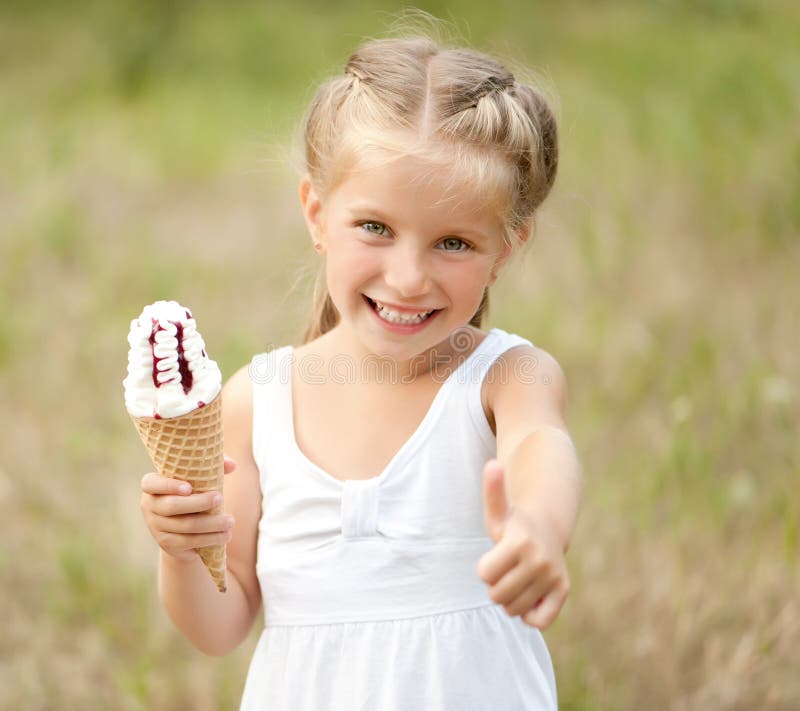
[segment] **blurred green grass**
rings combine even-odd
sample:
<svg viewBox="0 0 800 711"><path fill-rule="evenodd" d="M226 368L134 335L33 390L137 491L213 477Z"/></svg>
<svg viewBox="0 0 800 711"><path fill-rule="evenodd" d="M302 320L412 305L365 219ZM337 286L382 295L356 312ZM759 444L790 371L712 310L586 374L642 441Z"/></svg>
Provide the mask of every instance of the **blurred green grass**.
<svg viewBox="0 0 800 711"><path fill-rule="evenodd" d="M556 666L562 708L791 709L800 702L795 659L800 636L798 589L798 399L797 322L800 215L800 10L791 1L499 2L419 3L454 24L472 45L533 65L551 80L560 104L561 164L556 190L541 213L533 250L494 287L489 324L520 332L558 357L570 381L570 425L586 467L586 498L570 556L573 593L558 623L546 634ZM255 637L226 659L205 659L175 632L158 604L155 587L156 552L137 511L139 478L149 467L120 400L128 323L146 302L169 297L191 304L226 378L255 352L300 338L309 302L310 256L290 165L292 131L317 82L340 67L361 37L383 33L397 8L389 3L354 3L24 2L0 6L0 101L10 109L0 113L0 391L3 423L0 505L6 524L0 564L6 632L0 641L0 707L235 708Z"/></svg>

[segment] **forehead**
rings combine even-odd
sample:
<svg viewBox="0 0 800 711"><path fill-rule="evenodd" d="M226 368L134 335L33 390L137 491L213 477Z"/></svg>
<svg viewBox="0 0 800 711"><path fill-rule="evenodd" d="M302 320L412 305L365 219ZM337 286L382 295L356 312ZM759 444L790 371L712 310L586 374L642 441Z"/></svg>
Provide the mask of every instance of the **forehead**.
<svg viewBox="0 0 800 711"><path fill-rule="evenodd" d="M414 156L405 155L396 157L386 156L380 159L363 160L346 171L329 197L341 207L356 206L360 203L402 211L424 212L431 216L477 220L494 223L498 221L500 209L496 197L489 191L478 188L470 178L460 174L452 165L421 159Z"/></svg>

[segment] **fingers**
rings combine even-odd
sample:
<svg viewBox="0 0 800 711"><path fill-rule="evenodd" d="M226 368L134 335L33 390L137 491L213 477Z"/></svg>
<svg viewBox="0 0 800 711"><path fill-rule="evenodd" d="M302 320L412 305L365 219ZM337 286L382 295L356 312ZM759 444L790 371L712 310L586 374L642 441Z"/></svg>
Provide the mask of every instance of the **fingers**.
<svg viewBox="0 0 800 711"><path fill-rule="evenodd" d="M532 576L529 568L522 564L517 564L493 583L488 590L488 595L495 603L502 604L508 607L525 595L534 595L528 606L522 610L514 612L507 608L509 614L519 614L531 608L547 590L546 586L549 581L540 577Z"/></svg>
<svg viewBox="0 0 800 711"><path fill-rule="evenodd" d="M497 459L491 459L486 462L483 471L483 483L482 487L484 520L487 533L496 542L500 539L504 523L509 512L509 507L504 488L504 467Z"/></svg>
<svg viewBox="0 0 800 711"><path fill-rule="evenodd" d="M496 604L502 604L507 614L512 617L520 615L527 624L543 629L552 624L568 596L569 584L566 579L553 580L542 577L531 580L519 566L508 574L495 586L488 591L489 596Z"/></svg>
<svg viewBox="0 0 800 711"><path fill-rule="evenodd" d="M547 595L552 588L549 586L547 581L536 580L508 595L502 595L498 594L498 599L494 600L503 606L509 616L523 615L535 607L540 600ZM490 597L494 599L490 592Z"/></svg>
<svg viewBox="0 0 800 711"><path fill-rule="evenodd" d="M205 514L163 517L155 514L152 521L158 529L168 533L187 534L222 533L230 530L235 522L233 516L220 514Z"/></svg>
<svg viewBox="0 0 800 711"><path fill-rule="evenodd" d="M161 548L166 552L175 557L181 558L188 552L192 552L196 549L210 546L227 544L232 539L232 530L227 531L201 534L180 534L169 531L158 531L154 533L154 537Z"/></svg>
<svg viewBox="0 0 800 711"><path fill-rule="evenodd" d="M232 537L233 517L222 513L222 495L217 490L193 493L191 485L178 479L164 477L151 471L142 478L141 510L151 534L162 549L171 556L184 560L197 556L194 549L215 545L225 545Z"/></svg>
<svg viewBox="0 0 800 711"><path fill-rule="evenodd" d="M494 585L505 575L516 566L519 560L519 553L511 546L501 544L496 546L482 556L479 561L477 567L477 573L482 580L489 585Z"/></svg>
<svg viewBox="0 0 800 711"><path fill-rule="evenodd" d="M565 567L556 560L537 553L528 541L513 543L504 540L481 557L477 567L478 575L489 585L488 596L493 602L502 605L509 616L521 616L526 623L543 630L555 620L568 595L569 582Z"/></svg>
<svg viewBox="0 0 800 711"><path fill-rule="evenodd" d="M149 472L142 477L141 484L141 488L144 493L155 495L182 495L191 493L191 486L189 483L176 479L164 477L154 472Z"/></svg>
<svg viewBox="0 0 800 711"><path fill-rule="evenodd" d="M155 537L160 546L169 553L174 554L213 545L223 545L230 541L232 537L233 518L228 516L197 515L184 517L154 517L152 523Z"/></svg>
<svg viewBox="0 0 800 711"><path fill-rule="evenodd" d="M532 609L522 615L522 620L530 626L543 630L550 626L556 619L568 596L569 588L569 583L557 588L545 597Z"/></svg>
<svg viewBox="0 0 800 711"><path fill-rule="evenodd" d="M492 576L488 593L489 598L497 604L501 604L510 616L523 615L536 607L535 626L548 625L555 619L568 594L569 582L565 572L552 565L545 562L538 565L532 565L524 559L519 559L515 565L513 559L507 555L498 563L491 561L486 565ZM502 568L490 569L493 564L511 566L498 576L495 572Z"/></svg>
<svg viewBox="0 0 800 711"><path fill-rule="evenodd" d="M149 496L146 506L153 512L162 516L172 516L207 511L222 503L222 495L215 490L193 494L191 485L178 479L167 478L152 472L145 475L142 480L143 497Z"/></svg>
<svg viewBox="0 0 800 711"><path fill-rule="evenodd" d="M160 495L171 494L178 495L189 494L192 490L190 484L181 480L162 476L155 472L149 472L142 477L141 484L142 490L149 494ZM235 460L223 454L223 470L226 475L236 470L237 464Z"/></svg>
<svg viewBox="0 0 800 711"><path fill-rule="evenodd" d="M154 496L150 504L150 510L157 515L168 517L206 512L220 505L223 500L221 494L216 491L212 491L194 494L177 496Z"/></svg>

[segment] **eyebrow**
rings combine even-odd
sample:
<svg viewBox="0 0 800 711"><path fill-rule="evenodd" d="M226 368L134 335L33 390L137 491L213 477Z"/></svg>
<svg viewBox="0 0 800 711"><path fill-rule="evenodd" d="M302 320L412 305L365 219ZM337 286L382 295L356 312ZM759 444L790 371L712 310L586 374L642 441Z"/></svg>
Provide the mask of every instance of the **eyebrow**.
<svg viewBox="0 0 800 711"><path fill-rule="evenodd" d="M393 220L379 209L367 204L351 206L346 208L353 218L358 215L368 214L386 222L393 222ZM449 229L444 232L456 234L468 234L476 236L484 241L488 241L488 237L484 232L466 226L459 229Z"/></svg>

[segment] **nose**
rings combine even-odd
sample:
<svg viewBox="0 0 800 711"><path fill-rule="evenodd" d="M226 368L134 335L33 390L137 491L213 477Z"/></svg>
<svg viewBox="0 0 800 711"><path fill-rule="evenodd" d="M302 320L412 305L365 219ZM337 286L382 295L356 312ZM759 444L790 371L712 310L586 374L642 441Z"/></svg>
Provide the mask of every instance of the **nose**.
<svg viewBox="0 0 800 711"><path fill-rule="evenodd" d="M412 245L401 246L397 245L389 250L384 269L384 279L387 285L399 296L409 298L425 294L430 288L429 266L427 263L425 255L420 253L419 249Z"/></svg>

